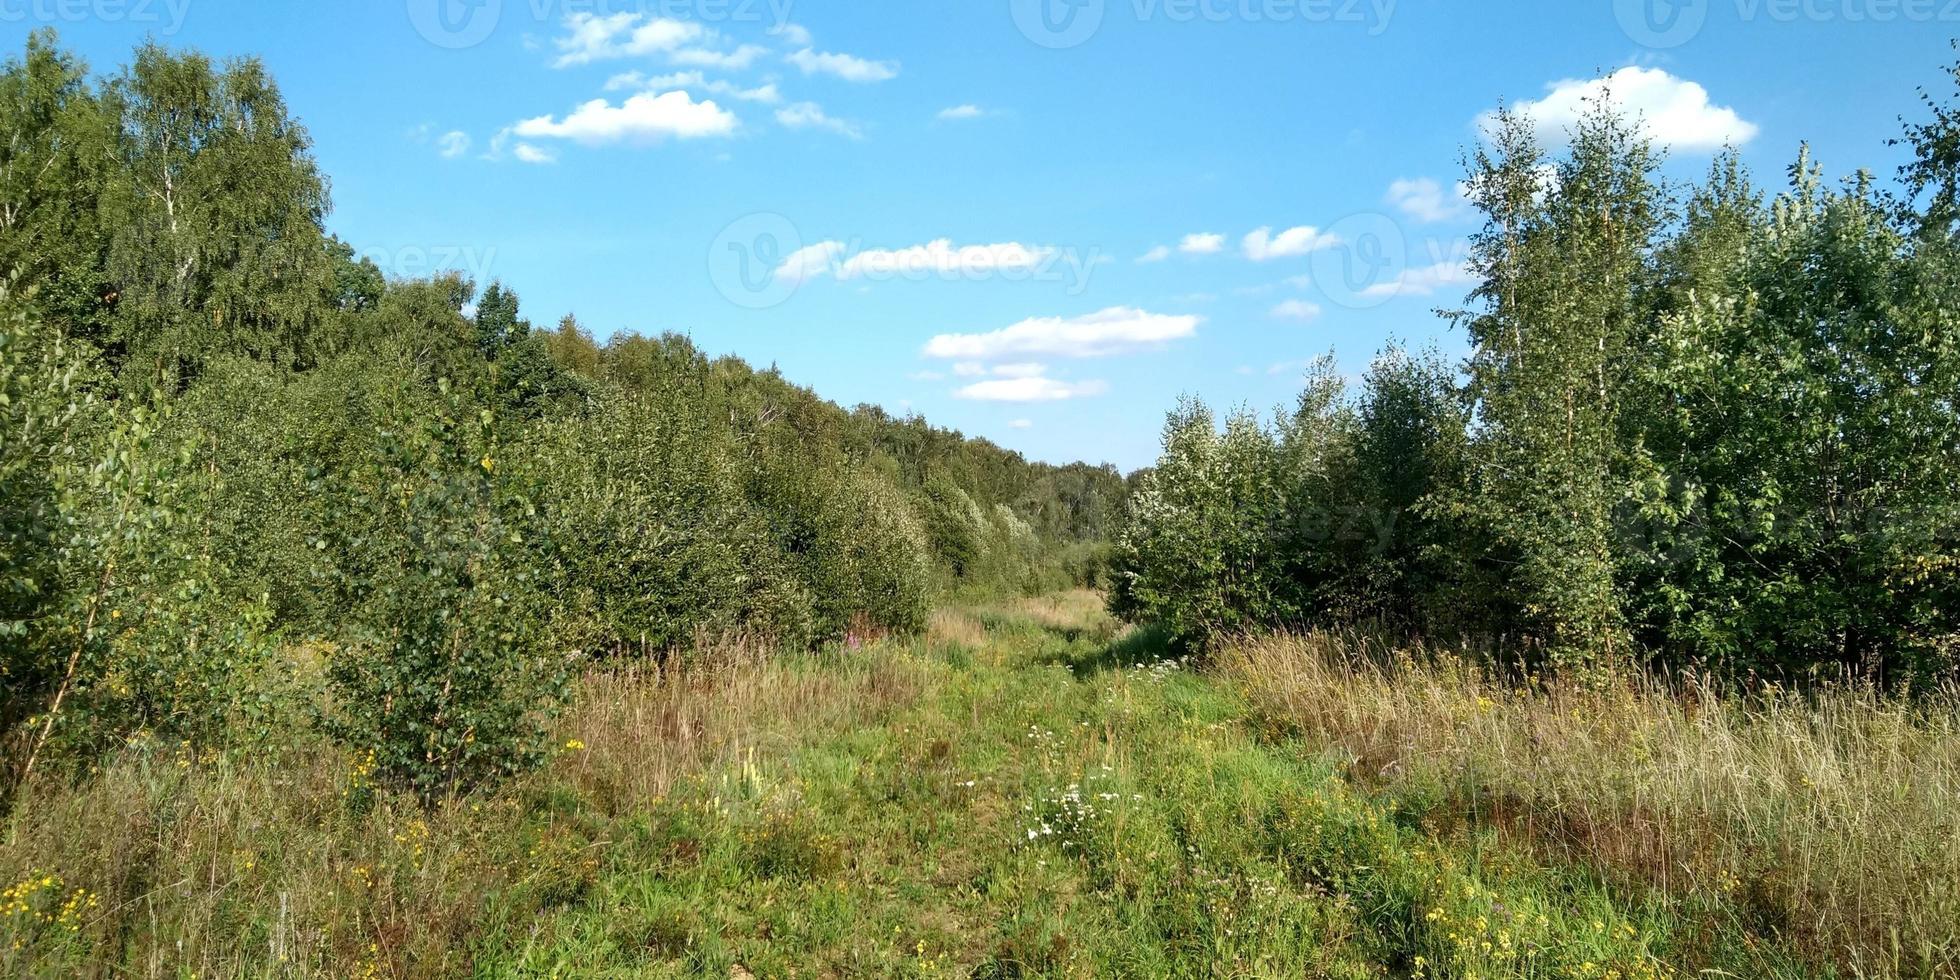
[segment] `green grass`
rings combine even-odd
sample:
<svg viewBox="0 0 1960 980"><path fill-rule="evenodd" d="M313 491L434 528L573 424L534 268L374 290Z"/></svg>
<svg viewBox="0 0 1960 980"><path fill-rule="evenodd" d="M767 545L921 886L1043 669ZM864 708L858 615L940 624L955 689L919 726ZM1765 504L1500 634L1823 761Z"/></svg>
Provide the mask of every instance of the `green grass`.
<svg viewBox="0 0 1960 980"><path fill-rule="evenodd" d="M1233 684L1167 659L1160 635L1117 628L1089 593L938 613L927 637L852 651L587 683L553 765L503 792L424 815L396 800L364 801L356 768L319 756L290 775L125 759L85 788L41 791L10 818L0 869L8 883L55 875L60 902L77 887L99 896L97 907L63 921L42 895L28 914L0 913L0 974L28 976L931 977L1667 977L1715 968L1736 976L1818 975L1733 916L1688 915L1673 897L1578 865L1561 865L1475 821L1437 821L1435 800L1376 781L1352 783L1353 759L1333 740L1269 721Z"/></svg>
<svg viewBox="0 0 1960 980"><path fill-rule="evenodd" d="M1273 737L1229 688L1171 662L1154 633L1121 632L1080 600L942 616L933 638L901 649L922 680L918 695L879 725L813 732L684 781L608 843L589 890L576 901L483 940L476 969L485 976L837 976L998 977L1045 976L1674 976L1683 944L1664 901L1628 901L1585 870L1540 867L1483 832L1433 837L1401 802L1356 790L1326 746ZM1750 969L1776 966L1775 956L1756 956Z"/></svg>

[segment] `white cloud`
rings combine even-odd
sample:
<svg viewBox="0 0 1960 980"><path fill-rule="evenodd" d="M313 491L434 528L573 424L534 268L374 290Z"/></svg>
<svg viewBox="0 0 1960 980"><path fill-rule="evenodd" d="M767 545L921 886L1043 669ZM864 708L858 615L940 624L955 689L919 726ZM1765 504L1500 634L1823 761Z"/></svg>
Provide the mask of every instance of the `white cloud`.
<svg viewBox="0 0 1960 980"><path fill-rule="evenodd" d="M985 364L977 362L962 362L952 366L952 373L958 377L980 377L986 375L988 370Z"/></svg>
<svg viewBox="0 0 1960 980"><path fill-rule="evenodd" d="M928 243L897 249L871 249L852 253L849 246L840 241L826 241L796 251L778 268L777 275L793 274L804 280L829 272L841 280L856 278L883 279L939 277L943 279L976 278L1005 270L1023 271L1039 268L1057 253L1057 248L1012 242L957 247L950 239L939 239Z"/></svg>
<svg viewBox="0 0 1960 980"><path fill-rule="evenodd" d="M1291 299L1282 302L1271 310L1270 315L1276 318L1303 320L1310 320L1316 318L1323 312L1320 306L1311 302L1295 299Z"/></svg>
<svg viewBox="0 0 1960 980"><path fill-rule="evenodd" d="M1003 377L1014 378L1025 378L1041 376L1046 373L1046 365L1039 363L1001 364L993 368L993 374Z"/></svg>
<svg viewBox="0 0 1960 980"><path fill-rule="evenodd" d="M744 44L731 51L724 52L705 48L685 48L674 50L668 58L676 65L703 67L729 71L741 71L752 67L757 60L768 53L767 49L758 45Z"/></svg>
<svg viewBox="0 0 1960 980"><path fill-rule="evenodd" d="M1165 261L1171 256L1171 249L1167 246L1159 245L1152 248L1136 259L1136 264L1150 264Z"/></svg>
<svg viewBox="0 0 1960 980"><path fill-rule="evenodd" d="M445 158L452 159L460 157L468 153L472 145L471 136L461 131L451 131L439 138L437 145L439 154Z"/></svg>
<svg viewBox="0 0 1960 980"><path fill-rule="evenodd" d="M807 46L785 56L785 60L802 70L806 74L828 74L847 81L863 83L885 81L896 77L899 70L898 63L873 61L846 54L817 52Z"/></svg>
<svg viewBox="0 0 1960 980"><path fill-rule="evenodd" d="M1075 318L1049 317L1030 318L1000 330L981 334L949 334L932 337L923 353L933 358L993 360L1019 356L1100 357L1160 348L1170 342L1192 336L1204 318L1194 315L1163 315L1127 307L1115 307Z"/></svg>
<svg viewBox="0 0 1960 980"><path fill-rule="evenodd" d="M1299 226L1285 230L1274 236L1270 227L1262 227L1246 235L1241 245L1246 256L1256 262L1279 258L1303 256L1319 250L1339 245L1341 241L1338 236L1323 233L1311 226Z"/></svg>
<svg viewBox="0 0 1960 980"><path fill-rule="evenodd" d="M1457 182L1447 193L1438 181L1425 177L1410 179L1398 179L1391 183L1385 201L1415 220L1427 223L1437 223L1461 218L1469 212L1467 183Z"/></svg>
<svg viewBox="0 0 1960 980"><path fill-rule="evenodd" d="M1663 69L1632 66L1620 69L1604 79L1583 80L1567 79L1550 84L1545 98L1519 102L1514 110L1532 120L1541 138L1549 143L1562 144L1590 104L1609 94L1618 109L1642 120L1649 135L1661 145L1687 151L1705 151L1746 144L1759 133L1759 126L1742 119L1734 109L1714 105L1703 85L1671 75ZM1494 111L1480 116L1480 127L1488 133L1496 118Z"/></svg>
<svg viewBox="0 0 1960 980"><path fill-rule="evenodd" d="M1194 233L1184 236L1178 247L1179 252L1189 255L1215 254L1223 250L1225 239L1224 235L1213 233Z"/></svg>
<svg viewBox="0 0 1960 980"><path fill-rule="evenodd" d="M986 110L972 104L963 104L940 110L937 114L938 119L944 121L968 120L979 118L988 114Z"/></svg>
<svg viewBox="0 0 1960 980"><path fill-rule="evenodd" d="M683 139L731 135L738 126L738 119L711 100L696 102L688 92L678 90L661 93L642 93L629 97L616 108L606 99L595 99L580 106L561 121L545 115L516 124L511 130L520 137L570 139L590 146L624 140L649 141L667 137Z"/></svg>
<svg viewBox="0 0 1960 980"><path fill-rule="evenodd" d="M862 138L862 130L854 123L827 115L820 105L813 102L799 102L776 110L775 115L778 122L787 128L796 129L810 128L827 130L854 139Z"/></svg>
<svg viewBox="0 0 1960 980"><path fill-rule="evenodd" d="M1010 429L1025 430L1033 428L1034 424L1031 420L1025 419L1017 419L1009 422Z"/></svg>
<svg viewBox="0 0 1960 980"><path fill-rule="evenodd" d="M707 91L719 94L725 94L740 100L771 104L781 103L782 96L776 84L772 82L746 89L736 87L724 82L711 82L705 87Z"/></svg>
<svg viewBox="0 0 1960 980"><path fill-rule="evenodd" d="M701 71L685 71L649 76L637 70L613 75L604 85L606 91L636 91L659 92L677 89L696 89L741 100L773 104L781 101L781 95L775 83L771 82L750 88L745 88L721 79L709 80Z"/></svg>
<svg viewBox="0 0 1960 980"><path fill-rule="evenodd" d="M1428 296L1446 287L1470 287L1478 281L1466 264L1456 261L1446 261L1429 266L1406 269L1395 281L1369 286L1359 294L1364 298L1379 298L1397 296Z"/></svg>
<svg viewBox="0 0 1960 980"><path fill-rule="evenodd" d="M550 150L538 147L530 143L518 142L513 149L513 155L521 162L529 164L543 165L555 163L557 159L556 153Z"/></svg>
<svg viewBox="0 0 1960 980"><path fill-rule="evenodd" d="M1098 381L1067 382L1045 377L1020 378L982 381L962 388L955 392L955 397L970 400L1009 402L1034 402L1059 401L1105 394L1108 390L1107 382Z"/></svg>
<svg viewBox="0 0 1960 980"><path fill-rule="evenodd" d="M579 11L565 20L566 35L554 41L560 53L553 67L567 68L604 60L672 52L708 36L709 32L697 23L625 12L604 16Z"/></svg>
<svg viewBox="0 0 1960 980"><path fill-rule="evenodd" d="M840 278L853 278L858 276L885 277L932 274L948 277L985 274L1006 269L1022 270L1036 268L1056 252L1051 246L1032 246L1016 242L956 247L949 239L940 239L926 244L895 250L867 250L854 255L844 262L838 273Z"/></svg>
<svg viewBox="0 0 1960 980"><path fill-rule="evenodd" d="M775 277L791 283L802 283L830 271L837 261L848 249L843 242L827 241L797 249L773 272Z"/></svg>
<svg viewBox="0 0 1960 980"><path fill-rule="evenodd" d="M789 23L785 23L773 33L783 39L787 45L795 47L807 47L813 43L812 35L808 30L800 25Z"/></svg>

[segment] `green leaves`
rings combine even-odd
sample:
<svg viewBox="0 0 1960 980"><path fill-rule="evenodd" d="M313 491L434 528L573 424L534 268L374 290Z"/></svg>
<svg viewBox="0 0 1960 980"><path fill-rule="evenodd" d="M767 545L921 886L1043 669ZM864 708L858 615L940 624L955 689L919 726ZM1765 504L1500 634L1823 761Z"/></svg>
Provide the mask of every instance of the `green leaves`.
<svg viewBox="0 0 1960 980"><path fill-rule="evenodd" d="M1790 170L1790 190L1766 204L1733 154L1721 157L1675 219L1651 148L1606 104L1581 119L1566 155L1551 162L1525 119L1504 115L1469 163L1471 196L1486 218L1468 262L1481 281L1459 321L1474 346L1463 375L1392 351L1378 358L1356 407L1323 374L1311 382L1292 421L1267 429L1238 416L1220 434L1203 406L1183 405L1170 419L1160 466L1143 480L1118 555L1117 611L1158 620L1191 641L1251 628L1365 620L1442 636L1500 639L1556 666L1587 668L1641 651L1666 668L1705 669L1735 678L1864 675L1907 686L1951 681L1960 658L1960 247L1952 233L1952 109L1935 104L1933 122L1907 131L1919 159L1904 171L1912 201L1885 201L1863 173L1832 190L1806 149Z"/></svg>

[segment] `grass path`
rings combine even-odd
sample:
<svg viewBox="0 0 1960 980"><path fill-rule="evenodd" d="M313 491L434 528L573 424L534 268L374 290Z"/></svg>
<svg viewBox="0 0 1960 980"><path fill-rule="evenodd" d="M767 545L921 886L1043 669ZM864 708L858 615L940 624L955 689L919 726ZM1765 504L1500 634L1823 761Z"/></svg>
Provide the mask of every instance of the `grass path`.
<svg viewBox="0 0 1960 980"><path fill-rule="evenodd" d="M583 795L568 792L531 852L541 868L560 867L562 895L534 879L525 892L544 907L478 939L478 976L1057 977L1670 976L1679 941L1661 907L1618 899L1589 875L1536 866L1473 831L1439 838L1422 825L1421 807L1356 791L1343 776L1348 759L1255 722L1243 701L1218 683L1169 661L1150 633L1120 632L1087 593L987 609L942 611L928 639L815 659L783 669L856 676L848 701L809 713L780 698L754 705L749 736L714 763L668 783L656 798L595 807L609 779L595 771ZM624 749L587 734L595 769ZM724 708L745 711L744 693L730 689Z"/></svg>

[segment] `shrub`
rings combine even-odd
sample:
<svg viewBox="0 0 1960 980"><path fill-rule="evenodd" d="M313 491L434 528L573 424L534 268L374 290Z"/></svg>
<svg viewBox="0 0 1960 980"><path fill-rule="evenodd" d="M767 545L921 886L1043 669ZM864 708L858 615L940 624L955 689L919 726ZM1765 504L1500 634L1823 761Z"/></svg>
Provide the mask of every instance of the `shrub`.
<svg viewBox="0 0 1960 980"><path fill-rule="evenodd" d="M538 515L526 489L500 476L492 415L468 419L466 405L444 386L447 410L430 419L398 419L396 427L375 432L374 457L359 477L367 490L345 547L357 565L361 591L350 628L327 666L334 699L325 721L328 732L356 753L371 753L375 779L433 802L515 774L543 758L549 721L562 700L569 674L567 659L546 645L546 585L532 556L540 550Z"/></svg>

